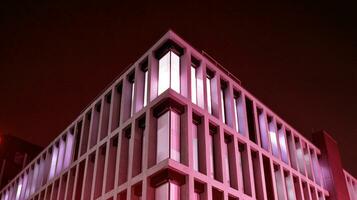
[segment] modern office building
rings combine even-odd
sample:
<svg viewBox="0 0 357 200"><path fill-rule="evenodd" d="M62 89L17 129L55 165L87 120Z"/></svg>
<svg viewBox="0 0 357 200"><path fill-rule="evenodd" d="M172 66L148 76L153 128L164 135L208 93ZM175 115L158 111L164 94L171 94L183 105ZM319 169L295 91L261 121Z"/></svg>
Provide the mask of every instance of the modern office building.
<svg viewBox="0 0 357 200"><path fill-rule="evenodd" d="M193 200L197 199L220 200L251 200L255 199L300 200L356 200L357 191L356 180L343 169L337 144L325 131L313 134L313 142L307 139L242 87L240 81L207 55L196 50L170 30L101 94L31 163L0 192L1 200L32 199L30 200L95 199L109 200L142 199L164 200L169 199Z"/></svg>

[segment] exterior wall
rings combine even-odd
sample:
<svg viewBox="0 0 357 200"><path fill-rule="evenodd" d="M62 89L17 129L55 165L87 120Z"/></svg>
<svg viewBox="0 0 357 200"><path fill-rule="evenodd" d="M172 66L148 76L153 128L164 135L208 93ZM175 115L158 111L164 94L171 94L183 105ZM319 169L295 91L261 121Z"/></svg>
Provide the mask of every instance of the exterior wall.
<svg viewBox="0 0 357 200"><path fill-rule="evenodd" d="M350 174L348 172L344 171L345 178L346 180L346 184L348 189L348 193L351 200L353 200L357 199L357 182L356 178L355 178Z"/></svg>
<svg viewBox="0 0 357 200"><path fill-rule="evenodd" d="M170 30L148 51L116 80L61 134L24 170L6 187L1 192L1 200L24 199L118 199L187 199L296 199L303 200L328 199L329 193L325 186L320 165L321 150L309 141L243 88L235 78L216 62L198 52ZM160 58L169 50L180 56L179 81L172 82L172 73L168 79L169 84L178 84L160 93ZM164 128L171 136L166 140L157 137L159 130L163 132L163 125L157 119L167 112L175 112L174 118L170 115L168 128ZM196 99L192 99L192 74L196 74ZM169 156L158 159L158 154L167 149ZM193 65L195 73L190 70ZM145 96L145 85L148 89ZM145 79L146 75L148 79L147 85Z"/></svg>

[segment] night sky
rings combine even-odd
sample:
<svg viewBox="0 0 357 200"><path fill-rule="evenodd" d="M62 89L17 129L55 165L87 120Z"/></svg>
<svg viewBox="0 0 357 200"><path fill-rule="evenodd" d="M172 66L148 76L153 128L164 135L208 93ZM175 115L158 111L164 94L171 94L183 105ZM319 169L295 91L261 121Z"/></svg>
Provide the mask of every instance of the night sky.
<svg viewBox="0 0 357 200"><path fill-rule="evenodd" d="M357 176L357 152L356 148L357 134L357 21L356 6L345 2L319 4L315 1L294 3L238 3L234 1L218 4L210 1L204 2L166 1L161 3L129 1L102 2L97 1L69 2L52 2L40 0L8 1L4 0L0 5L0 132L15 135L37 144L45 146L71 123L79 114L125 67L134 62L170 28L176 32L197 49L206 51L242 81L243 86L294 127L309 138L312 131L324 129L331 133L339 144L345 169Z"/></svg>

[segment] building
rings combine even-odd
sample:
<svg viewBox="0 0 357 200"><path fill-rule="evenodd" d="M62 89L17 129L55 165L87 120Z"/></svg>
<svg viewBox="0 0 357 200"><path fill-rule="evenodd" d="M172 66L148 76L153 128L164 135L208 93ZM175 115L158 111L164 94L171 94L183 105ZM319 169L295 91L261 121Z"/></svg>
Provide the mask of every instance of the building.
<svg viewBox="0 0 357 200"><path fill-rule="evenodd" d="M128 199L154 199L159 200L170 199L247 200L260 199L335 200L356 199L357 192L356 179L343 170L337 144L325 131L314 133L313 142L309 141L241 86L240 81L207 55L196 50L170 30L86 108L47 148L1 191L1 200L34 199L32 200L83 199L123 200Z"/></svg>
<svg viewBox="0 0 357 200"><path fill-rule="evenodd" d="M0 188L3 188L7 184L28 164L41 152L43 148L33 144L11 135L7 134L0 134Z"/></svg>

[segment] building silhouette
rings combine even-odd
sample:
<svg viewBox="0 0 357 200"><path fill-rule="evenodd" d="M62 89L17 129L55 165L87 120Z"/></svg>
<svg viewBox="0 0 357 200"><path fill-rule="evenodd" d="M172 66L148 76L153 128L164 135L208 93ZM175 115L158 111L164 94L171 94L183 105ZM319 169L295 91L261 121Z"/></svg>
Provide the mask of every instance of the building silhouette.
<svg viewBox="0 0 357 200"><path fill-rule="evenodd" d="M28 164L43 150L43 148L11 135L7 134L0 134L0 188L3 188L7 184Z"/></svg>
<svg viewBox="0 0 357 200"><path fill-rule="evenodd" d="M314 133L312 142L307 139L242 87L240 81L204 52L198 52L172 31L168 31L164 36L107 88L35 159L10 182L1 192L1 200L29 199L33 200L90 199L116 200L135 199L152 199L161 200L172 199L245 200L256 199L338 200L357 199L356 179L343 169L337 144L325 131Z"/></svg>

